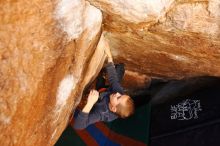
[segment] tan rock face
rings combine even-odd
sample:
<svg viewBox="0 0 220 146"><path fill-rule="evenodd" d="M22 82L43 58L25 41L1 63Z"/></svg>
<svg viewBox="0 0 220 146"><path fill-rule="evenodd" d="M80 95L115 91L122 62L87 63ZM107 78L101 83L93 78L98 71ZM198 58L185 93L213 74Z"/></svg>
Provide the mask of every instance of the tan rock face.
<svg viewBox="0 0 220 146"><path fill-rule="evenodd" d="M148 84L149 77L179 78L193 76L205 75L220 76L220 4L219 0L200 1L198 0L156 0L152 1L146 0L130 0L125 2L124 0L87 0L92 3L90 4L84 0L59 0L55 1L35 0L30 1L14 0L9 1L0 1L0 132L0 145L15 146L36 146L41 145L45 146L53 145L58 139L68 122L71 113L80 101L83 89L94 79L101 68L106 57L101 47L97 46L101 32L101 23L105 24L103 28L110 43L115 62L122 62L126 64L126 74L124 84L127 88L140 88ZM102 15L101 9L105 20L102 23Z"/></svg>
<svg viewBox="0 0 220 146"><path fill-rule="evenodd" d="M94 5L103 11L105 16L104 21L105 30L110 41L111 46L114 53L114 58L119 62L126 62L127 69L133 71L146 74L152 76L170 78L178 78L202 75L207 75L220 76L220 2L217 0L202 1L196 0L183 0L179 1L167 0L144 1L140 0L133 0L125 2L121 0L88 0Z"/></svg>
<svg viewBox="0 0 220 146"><path fill-rule="evenodd" d="M56 2L39 0L37 1L21 1L1 1L0 4L0 95L0 145L15 146L31 146L44 145L42 146L52 145L56 142L68 122L70 114L72 110L80 100L82 92L86 84L91 81L101 68L105 58L105 56L102 48L96 48L100 35L102 16L101 11L82 0L61 0Z"/></svg>

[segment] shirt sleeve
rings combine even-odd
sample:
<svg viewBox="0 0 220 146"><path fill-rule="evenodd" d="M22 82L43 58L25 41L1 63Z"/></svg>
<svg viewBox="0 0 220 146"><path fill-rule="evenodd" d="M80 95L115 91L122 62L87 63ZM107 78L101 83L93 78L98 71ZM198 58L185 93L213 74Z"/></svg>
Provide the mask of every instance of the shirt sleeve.
<svg viewBox="0 0 220 146"><path fill-rule="evenodd" d="M113 63L111 62L106 65L106 70L107 72L110 85L110 88L112 92L119 92L120 94L124 94L124 91L120 83L119 82L119 81L115 67Z"/></svg>
<svg viewBox="0 0 220 146"><path fill-rule="evenodd" d="M77 116L74 121L74 129L84 129L91 124L95 123L99 121L101 121L101 116L99 112L95 111L91 111L90 113L86 113L81 111L80 110Z"/></svg>

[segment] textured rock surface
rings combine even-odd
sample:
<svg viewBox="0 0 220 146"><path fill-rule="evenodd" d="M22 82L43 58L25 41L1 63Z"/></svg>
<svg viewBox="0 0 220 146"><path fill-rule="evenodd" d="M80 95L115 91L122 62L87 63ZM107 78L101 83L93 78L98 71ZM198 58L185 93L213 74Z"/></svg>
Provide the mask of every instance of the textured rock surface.
<svg viewBox="0 0 220 146"><path fill-rule="evenodd" d="M26 1L1 1L0 4L0 94L0 145L3 146L41 146L53 145L59 137L68 122L70 113L73 108L79 101L84 87L95 75L101 67L104 61L105 55L101 48L96 48L100 34L102 19L102 14L99 10L82 0L63 0L55 2L42 0Z"/></svg>
<svg viewBox="0 0 220 146"><path fill-rule="evenodd" d="M148 0L131 0L127 1L121 0L89 0L91 3L104 12L104 28L111 43L111 47L114 53L114 58L119 62L126 62L127 68L129 70L146 74L150 76L153 76L169 78L178 78L202 75L209 75L220 76L220 0L209 0L205 1L195 0L156 0L152 1Z"/></svg>
<svg viewBox="0 0 220 146"><path fill-rule="evenodd" d="M220 0L214 0L205 1L195 0L131 0L127 1L123 0L88 0L91 4L83 0L59 0L55 1L35 0L29 1L17 0L10 0L8 1L0 1L0 132L0 145L15 146L36 146L40 145L47 146L54 144L64 129L67 123L71 112L80 101L83 90L87 84L91 82L99 71L104 62L105 56L102 48L96 47L98 43L101 32L102 17L101 10L103 11L104 21L104 30L108 39L116 62L125 62L127 71L124 84L128 88L140 88L148 83L148 76L170 78L178 78L202 75L207 75L220 76Z"/></svg>

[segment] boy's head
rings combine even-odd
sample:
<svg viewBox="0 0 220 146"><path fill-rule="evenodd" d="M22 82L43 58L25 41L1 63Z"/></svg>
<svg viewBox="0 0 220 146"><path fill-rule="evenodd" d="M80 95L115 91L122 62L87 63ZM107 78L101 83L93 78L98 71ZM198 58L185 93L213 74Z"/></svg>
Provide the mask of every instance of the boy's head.
<svg viewBox="0 0 220 146"><path fill-rule="evenodd" d="M111 111L117 114L122 118L125 118L133 114L134 112L134 105L133 101L130 96L126 95L121 95L121 94L117 92L118 93L111 94L110 97L109 107Z"/></svg>

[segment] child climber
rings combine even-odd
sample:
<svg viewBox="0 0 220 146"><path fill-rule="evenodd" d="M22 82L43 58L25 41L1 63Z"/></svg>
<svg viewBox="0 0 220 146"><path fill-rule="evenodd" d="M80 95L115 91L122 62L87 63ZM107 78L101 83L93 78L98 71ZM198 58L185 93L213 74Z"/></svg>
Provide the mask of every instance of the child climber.
<svg viewBox="0 0 220 146"><path fill-rule="evenodd" d="M106 87L104 77L101 75L98 76L96 86L96 90L91 90L88 97L87 102L87 103L82 110L78 114L75 119L74 124L74 128L77 129L83 129L87 127L89 125L95 123L99 121L104 121L109 122L114 120L118 118L118 117L123 118L124 118L128 117L134 113L134 105L133 101L130 96L125 94L122 87L121 86L120 81L121 81L124 74L124 65L122 64L118 64L114 67L113 61L108 42L105 39L103 35L101 37L101 41L103 41L102 47L104 47L108 59L108 63L106 66L106 70L108 77L109 83L109 87L103 92L99 94L98 90L102 89Z"/></svg>

